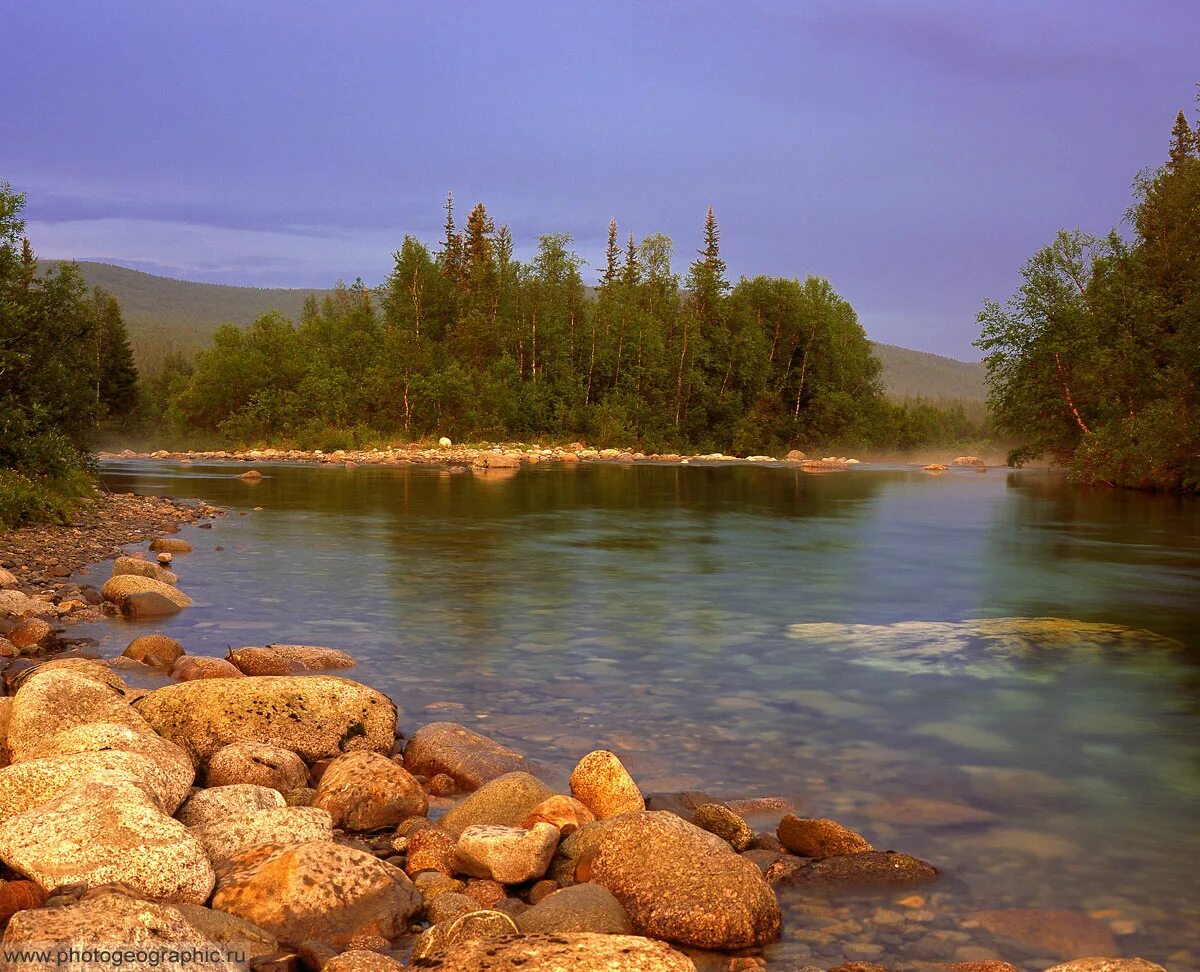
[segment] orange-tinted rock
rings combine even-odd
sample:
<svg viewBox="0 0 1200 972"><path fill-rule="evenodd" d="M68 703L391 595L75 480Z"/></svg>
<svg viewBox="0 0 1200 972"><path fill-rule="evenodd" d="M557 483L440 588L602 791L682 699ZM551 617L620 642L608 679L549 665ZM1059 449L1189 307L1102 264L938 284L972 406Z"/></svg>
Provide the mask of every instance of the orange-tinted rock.
<svg viewBox="0 0 1200 972"><path fill-rule="evenodd" d="M573 795L588 807L598 819L604 819L631 812L644 810L644 800L638 788L617 756L612 752L600 750L588 754L581 759L571 774L570 785Z"/></svg>
<svg viewBox="0 0 1200 972"><path fill-rule="evenodd" d="M184 682L199 679L226 678L245 678L245 674L227 661L222 659L200 656L184 656L173 665L170 674L174 680Z"/></svg>
<svg viewBox="0 0 1200 972"><path fill-rule="evenodd" d="M336 826L352 831L369 831L395 825L406 818L427 814L429 800L420 785L410 773L385 756L371 752L355 752L339 756L330 763L321 776L312 805L331 812Z"/></svg>
<svg viewBox="0 0 1200 972"><path fill-rule="evenodd" d="M247 675L289 675L312 671L332 670L352 667L355 663L354 659L346 653L332 648L297 645L273 645L262 647L245 647L229 652L228 659L234 666Z"/></svg>
<svg viewBox="0 0 1200 972"><path fill-rule="evenodd" d="M6 924L13 915L22 910L40 908L46 899L46 892L35 882L27 880L6 881L0 887L0 927Z"/></svg>
<svg viewBox="0 0 1200 972"><path fill-rule="evenodd" d="M210 758L207 769L207 783L210 788L238 784L250 784L272 788L282 793L307 785L309 772L302 759L293 752L278 746L253 742L236 742L222 748Z"/></svg>
<svg viewBox="0 0 1200 972"><path fill-rule="evenodd" d="M872 845L858 833L848 829L832 820L822 818L807 819L788 814L782 820L777 829L778 839L788 850L803 857L824 858L873 850Z"/></svg>
<svg viewBox="0 0 1200 972"><path fill-rule="evenodd" d="M475 731L454 723L440 722L427 725L417 730L408 741L404 753L404 765L410 772L428 777L444 774L452 778L462 790L472 791L491 781L511 772L528 771L529 766L524 756Z"/></svg>
<svg viewBox="0 0 1200 972"><path fill-rule="evenodd" d="M520 823L521 828L529 829L539 822L548 823L556 827L564 837L578 829L595 821L595 816L582 802L573 798L560 795L555 795L544 801L532 810Z"/></svg>
<svg viewBox="0 0 1200 972"><path fill-rule="evenodd" d="M165 537L160 537L152 541L149 546L150 551L161 552L182 553L191 552L193 548L191 544L185 540L179 538Z"/></svg>
<svg viewBox="0 0 1200 972"><path fill-rule="evenodd" d="M859 889L896 888L924 884L938 879L939 873L933 865L910 855L889 851L867 851L858 853L811 860L785 859L768 869L767 877L771 882L802 889Z"/></svg>
<svg viewBox="0 0 1200 972"><path fill-rule="evenodd" d="M135 639L124 649L123 656L156 668L171 669L184 653L182 646L174 639L161 635L143 635Z"/></svg>
<svg viewBox="0 0 1200 972"><path fill-rule="evenodd" d="M7 637L9 642L19 650L23 651L35 647L48 638L52 631L51 626L43 620L36 618L29 618L17 623L8 633Z"/></svg>
<svg viewBox="0 0 1200 972"><path fill-rule="evenodd" d="M408 837L406 871L411 876L423 870L433 870L449 876L453 875L457 868L456 840L454 836L439 827L427 827L415 831Z"/></svg>

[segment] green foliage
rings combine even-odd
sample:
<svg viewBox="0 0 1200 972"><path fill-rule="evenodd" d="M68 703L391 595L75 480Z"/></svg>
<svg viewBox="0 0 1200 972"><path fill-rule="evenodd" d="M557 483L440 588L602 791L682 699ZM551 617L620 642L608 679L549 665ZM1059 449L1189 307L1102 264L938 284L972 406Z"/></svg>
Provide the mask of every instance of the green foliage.
<svg viewBox="0 0 1200 972"><path fill-rule="evenodd" d="M83 468L74 469L68 476L55 478L40 476L11 469L0 468L0 528L13 528L41 522L69 523L72 513L91 493L91 478Z"/></svg>
<svg viewBox="0 0 1200 972"><path fill-rule="evenodd" d="M1020 290L1004 307L988 301L979 316L992 405L998 426L1024 443L1009 458L1015 464L1047 454L1068 467L1079 482L1191 491L1200 489L1200 424L1197 412L1197 382L1200 377L1200 161L1197 138L1181 112L1172 131L1169 159L1163 167L1137 179L1135 204L1130 214L1135 239L1128 243L1114 233L1103 240L1065 231L1027 262Z"/></svg>

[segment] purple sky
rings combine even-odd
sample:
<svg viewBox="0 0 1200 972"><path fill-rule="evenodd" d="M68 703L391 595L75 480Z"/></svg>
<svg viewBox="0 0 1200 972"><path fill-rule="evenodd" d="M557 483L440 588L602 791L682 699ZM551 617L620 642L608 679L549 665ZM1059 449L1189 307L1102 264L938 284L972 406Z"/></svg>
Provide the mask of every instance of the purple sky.
<svg viewBox="0 0 1200 972"><path fill-rule="evenodd" d="M529 255L539 234L566 230L594 269L610 217L639 236L656 230L674 237L681 272L697 247L705 206L715 206L731 274L827 275L878 340L969 358L981 298L1011 293L1022 261L1063 225L1103 232L1121 220L1137 170L1163 161L1175 111L1193 106L1193 83L1200 79L1200 2L1191 0L952 0L945 2L752 0L488 2L54 2L5 5L2 22L0 179L28 193L29 234L40 255L108 261L188 279L275 286L327 286L339 278L381 281L404 234L437 240L444 193L453 189L461 216L479 199L514 232L520 254Z"/></svg>

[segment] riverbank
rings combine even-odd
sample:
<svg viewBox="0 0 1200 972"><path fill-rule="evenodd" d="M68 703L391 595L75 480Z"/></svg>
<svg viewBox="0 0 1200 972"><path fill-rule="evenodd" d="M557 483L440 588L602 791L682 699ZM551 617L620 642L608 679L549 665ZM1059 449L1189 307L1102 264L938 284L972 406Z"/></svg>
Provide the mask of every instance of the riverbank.
<svg viewBox="0 0 1200 972"><path fill-rule="evenodd" d="M239 943L262 965L316 972L396 972L398 959L423 968L558 970L568 958L578 969L743 971L761 967L765 947L770 968L1003 972L1048 968L1015 955L1119 954L1120 914L1035 910L976 911L964 924L932 863L869 846L881 824L860 832L790 813L781 802L731 799L717 779L706 780L721 798L698 792L653 792L621 759L578 732L567 785L550 786L516 740L503 744L468 727L445 722L447 705L421 720L406 697L387 698L356 680L353 657L317 647L255 647L221 659L185 652L184 646L139 624L124 654L104 661L68 657L12 682L20 694L5 702L14 767L0 771L0 819L13 811L4 796L35 773L53 772L56 790L38 775L41 802L0 823L0 858L12 867L13 831L23 831L18 868L0 894L50 895L49 906L22 910L5 935L7 945L88 934L128 944L154 927L203 943ZM51 837L91 837L83 863L70 861L73 890L44 886L65 879ZM864 885L879 897L862 915L848 915L822 898ZM149 808L117 774L131 774L155 791L159 809ZM120 823L136 816L140 838L136 848L120 844ZM1107 969L1152 972L1157 966L1117 959ZM80 763L112 762L82 785ZM186 591L188 562L195 554L174 554ZM1093 972L1095 965L1068 962L1059 972ZM919 946L927 961L892 959ZM930 855L933 863L951 870L954 860ZM942 804L929 812L965 812ZM771 946L782 930L792 940Z"/></svg>
<svg viewBox="0 0 1200 972"><path fill-rule="evenodd" d="M476 445L430 445L411 443L383 448L333 451L267 448L212 450L103 451L98 454L100 460L137 459L160 459L186 462L219 461L361 465L438 465L492 469L515 468L549 462L567 463L586 462L689 464L693 462L717 462L789 465L806 470L825 471L845 470L864 461L854 456L839 454L810 455L794 449L782 457L762 455L741 456L718 453L699 454L645 453L631 449L593 448L580 443L547 447L522 443L487 443ZM983 467L1000 464L992 458L945 454L882 460L926 465Z"/></svg>

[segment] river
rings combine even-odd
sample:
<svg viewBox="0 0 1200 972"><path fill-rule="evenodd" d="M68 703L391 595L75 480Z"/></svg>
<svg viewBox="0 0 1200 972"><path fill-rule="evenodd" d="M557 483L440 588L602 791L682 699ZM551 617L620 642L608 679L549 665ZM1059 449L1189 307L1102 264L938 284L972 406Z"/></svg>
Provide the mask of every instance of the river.
<svg viewBox="0 0 1200 972"><path fill-rule="evenodd" d="M803 815L833 817L876 843L927 858L946 874L916 905L899 894L817 901L784 891L785 939L765 953L772 968L836 964L849 941L897 962L999 954L1026 969L1041 969L1058 957L1054 941L996 942L972 914L981 909L1079 909L1118 932L1119 949L1184 969L1200 960L1200 501L1075 487L1050 473L865 467L831 475L756 465L544 465L474 474L431 467L261 465L257 484L234 478L245 466L116 461L101 466L108 488L200 498L231 510L209 530L184 528L197 550L175 560L182 587L198 604L154 627L199 654L270 642L322 644L348 650L360 663L353 676L390 694L400 706L402 729L445 718L477 729L536 758L548 780L562 786L576 760L594 747L616 750L645 792L702 789L721 799L776 795L793 799ZM115 654L142 627L115 620L82 630ZM1018 624L1006 619L1045 618L1085 624Z"/></svg>

